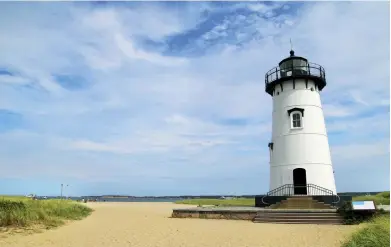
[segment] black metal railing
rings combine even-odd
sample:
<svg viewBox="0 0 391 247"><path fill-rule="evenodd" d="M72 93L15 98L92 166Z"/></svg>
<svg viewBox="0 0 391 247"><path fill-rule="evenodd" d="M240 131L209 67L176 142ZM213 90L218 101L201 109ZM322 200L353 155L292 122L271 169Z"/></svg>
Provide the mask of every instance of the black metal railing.
<svg viewBox="0 0 391 247"><path fill-rule="evenodd" d="M333 204L337 204L338 203L340 199L338 195L333 193L333 191L314 184L300 185L288 184L284 184L286 185L281 186L270 191L262 198L262 202L266 204L263 199L270 196L331 196Z"/></svg>
<svg viewBox="0 0 391 247"><path fill-rule="evenodd" d="M307 75L320 78L324 80L326 79L325 76L325 71L323 67L317 64L313 63L308 63L307 65L303 66L295 66L289 67L282 69L278 66L268 71L265 76L265 84L266 86L271 83L282 78Z"/></svg>
<svg viewBox="0 0 391 247"><path fill-rule="evenodd" d="M285 184L285 185L279 187L268 192L267 195L270 196L291 196L296 194L295 191L300 191L305 193L302 194L307 195L333 195L333 191L330 190L319 186L314 184L300 185L289 184Z"/></svg>

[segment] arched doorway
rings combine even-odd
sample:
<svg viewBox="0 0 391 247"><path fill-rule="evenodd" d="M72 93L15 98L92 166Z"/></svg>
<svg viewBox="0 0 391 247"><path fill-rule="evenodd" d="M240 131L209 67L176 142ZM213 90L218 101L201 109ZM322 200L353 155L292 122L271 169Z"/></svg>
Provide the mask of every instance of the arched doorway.
<svg viewBox="0 0 391 247"><path fill-rule="evenodd" d="M293 170L293 175L294 193L296 195L306 195L307 193L307 189L306 184L307 186L306 175L306 170L302 168L297 168Z"/></svg>

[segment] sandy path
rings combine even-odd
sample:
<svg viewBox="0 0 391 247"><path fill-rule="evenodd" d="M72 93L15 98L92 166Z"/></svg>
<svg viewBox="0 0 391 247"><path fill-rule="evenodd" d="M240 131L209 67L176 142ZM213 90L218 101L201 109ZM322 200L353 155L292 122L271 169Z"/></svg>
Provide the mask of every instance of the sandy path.
<svg viewBox="0 0 391 247"><path fill-rule="evenodd" d="M278 247L282 246L319 247L340 246L340 241L357 228L352 226L300 225L258 224L246 221L191 219L177 219L169 218L173 207L190 207L168 203L89 203L96 210L91 216L83 220L72 222L62 227L26 236L16 234L0 240L0 247L46 247L50 246L61 247L131 247L217 247L221 246L228 247L264 247L269 246Z"/></svg>

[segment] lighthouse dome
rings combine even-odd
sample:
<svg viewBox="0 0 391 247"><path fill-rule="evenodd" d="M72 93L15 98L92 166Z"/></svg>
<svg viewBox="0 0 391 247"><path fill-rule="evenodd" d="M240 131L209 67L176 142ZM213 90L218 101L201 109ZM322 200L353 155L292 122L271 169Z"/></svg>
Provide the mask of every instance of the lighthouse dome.
<svg viewBox="0 0 391 247"><path fill-rule="evenodd" d="M306 58L295 55L293 50L290 51L290 56L282 60L277 67L275 67L267 72L265 76L265 91L271 95L273 95L273 91L276 85L280 84L286 81L293 81L296 79L301 79L312 80L317 86L321 91L326 85L325 71L323 67L317 64L308 62Z"/></svg>
<svg viewBox="0 0 391 247"><path fill-rule="evenodd" d="M290 57L283 59L279 64L279 65L281 76L289 76L293 74L299 75L300 74L308 74L308 61L307 59L303 57L295 56L293 50L291 50L290 53Z"/></svg>

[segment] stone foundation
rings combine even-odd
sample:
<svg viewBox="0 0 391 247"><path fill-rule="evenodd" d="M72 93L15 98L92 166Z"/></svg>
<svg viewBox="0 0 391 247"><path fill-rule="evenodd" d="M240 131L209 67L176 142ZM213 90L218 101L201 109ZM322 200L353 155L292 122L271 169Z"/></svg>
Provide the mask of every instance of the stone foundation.
<svg viewBox="0 0 391 247"><path fill-rule="evenodd" d="M194 209L174 209L172 214L172 218L191 218L212 219L216 219L239 220L247 220L252 221L257 214L257 210L240 210L230 209L226 208L226 210L213 208L214 209L206 208L196 208Z"/></svg>

